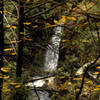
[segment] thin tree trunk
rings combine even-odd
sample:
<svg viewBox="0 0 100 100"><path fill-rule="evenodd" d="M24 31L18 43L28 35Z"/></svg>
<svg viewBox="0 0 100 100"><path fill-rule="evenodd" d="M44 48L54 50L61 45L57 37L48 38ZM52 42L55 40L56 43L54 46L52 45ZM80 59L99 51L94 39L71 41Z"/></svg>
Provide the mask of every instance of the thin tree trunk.
<svg viewBox="0 0 100 100"><path fill-rule="evenodd" d="M3 23L3 0L0 0L0 74L2 74L1 68L4 66L3 58L4 56L4 36ZM2 100L2 90L3 80L4 79L0 78L0 100Z"/></svg>
<svg viewBox="0 0 100 100"><path fill-rule="evenodd" d="M18 28L18 42L19 40L18 46L17 59L16 73L16 77L21 77L22 69L22 68L23 60L22 62L23 56L23 41L24 27L24 23L23 25L24 19L24 15L23 17L24 11L24 4L22 0L19 0L19 15Z"/></svg>

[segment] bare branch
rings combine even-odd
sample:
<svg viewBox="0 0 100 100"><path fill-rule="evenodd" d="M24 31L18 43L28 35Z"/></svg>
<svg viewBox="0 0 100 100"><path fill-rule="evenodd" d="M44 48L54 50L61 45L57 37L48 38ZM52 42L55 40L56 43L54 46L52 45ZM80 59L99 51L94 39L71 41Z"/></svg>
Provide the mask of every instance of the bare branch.
<svg viewBox="0 0 100 100"><path fill-rule="evenodd" d="M51 7L51 8L46 10L42 12L40 12L38 13L33 16L26 18L27 19L35 18L40 16L41 15L45 13L58 7L64 4L66 2L62 2L64 3L61 3L55 6L56 7Z"/></svg>
<svg viewBox="0 0 100 100"><path fill-rule="evenodd" d="M33 9L41 6L47 4L45 3L50 3L50 1L49 1L42 3L35 6L31 6L33 7L24 12L24 15L29 12L29 11Z"/></svg>
<svg viewBox="0 0 100 100"><path fill-rule="evenodd" d="M83 75L81 85L80 90L77 94L76 96L76 100L79 100L79 96L81 95L84 85L85 78L87 73L91 66L93 66L97 61L100 57L100 55L97 55L99 56L95 59L94 63L93 61L90 65L89 64L85 71Z"/></svg>
<svg viewBox="0 0 100 100"><path fill-rule="evenodd" d="M9 40L11 44L14 49L14 50L16 54L16 50L14 44L12 44L11 40L8 35L7 33L6 36ZM4 19L5 19L8 25L9 25L9 24L7 19L4 14ZM13 34L16 36L15 33L12 28L10 28ZM17 40L15 39L14 37L15 41Z"/></svg>
<svg viewBox="0 0 100 100"><path fill-rule="evenodd" d="M38 100L40 100L39 93L38 95L37 89L34 85L34 90L38 98Z"/></svg>
<svg viewBox="0 0 100 100"><path fill-rule="evenodd" d="M10 1L14 6L16 8L17 14L17 18L19 18L19 10L15 3L11 0Z"/></svg>

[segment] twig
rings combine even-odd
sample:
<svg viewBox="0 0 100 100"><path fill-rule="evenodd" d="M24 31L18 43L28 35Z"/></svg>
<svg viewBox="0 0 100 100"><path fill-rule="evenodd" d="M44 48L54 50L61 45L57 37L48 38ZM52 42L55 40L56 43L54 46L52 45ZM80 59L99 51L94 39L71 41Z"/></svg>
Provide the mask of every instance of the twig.
<svg viewBox="0 0 100 100"><path fill-rule="evenodd" d="M43 79L49 78L55 76L57 73L54 74L45 76L42 76L38 78L33 79L27 82L24 83L27 83L32 82Z"/></svg>
<svg viewBox="0 0 100 100"><path fill-rule="evenodd" d="M8 20L4 14L4 18L6 22L9 26L11 26L8 21ZM17 36L13 29L10 27L11 32L12 30L13 36L14 34L17 39ZM16 40L16 39L15 38L15 40Z"/></svg>
<svg viewBox="0 0 100 100"><path fill-rule="evenodd" d="M17 13L17 18L19 18L19 10L15 3L13 2L15 1L10 0L12 4L13 4L16 9Z"/></svg>
<svg viewBox="0 0 100 100"><path fill-rule="evenodd" d="M81 95L84 85L85 78L88 71L90 67L94 65L100 57L100 54L95 60L95 61L88 66L85 71L83 75L81 85L80 90L77 94L76 96L76 100L79 100L79 96Z"/></svg>
<svg viewBox="0 0 100 100"><path fill-rule="evenodd" d="M39 95L35 86L34 85L34 90L38 98L38 100L40 100L40 99Z"/></svg>
<svg viewBox="0 0 100 100"><path fill-rule="evenodd" d="M98 37L98 42L100 42L100 40L99 29L96 23L95 24L95 25Z"/></svg>
<svg viewBox="0 0 100 100"><path fill-rule="evenodd" d="M54 7L50 7L52 8L46 10L42 12L40 12L38 13L33 16L26 18L27 19L33 18L40 17L40 15L44 14L49 11L54 9L64 4L66 2L62 2L64 3L59 4Z"/></svg>
<svg viewBox="0 0 100 100"><path fill-rule="evenodd" d="M36 91L41 91L54 92L60 92L62 90L50 89L41 87L37 87L37 89L35 86L35 88L32 88L30 89L33 90L36 88L36 89L38 90Z"/></svg>
<svg viewBox="0 0 100 100"><path fill-rule="evenodd" d="M35 8L37 8L46 4L46 3L50 3L50 1L46 1L48 2L44 2L35 6L32 6L32 8L29 8L26 12L25 10L24 15L30 11Z"/></svg>
<svg viewBox="0 0 100 100"><path fill-rule="evenodd" d="M91 18L95 19L100 20L100 15L98 14L96 14L88 12L76 12L79 14L87 15Z"/></svg>
<svg viewBox="0 0 100 100"><path fill-rule="evenodd" d="M12 44L11 40L8 35L7 33L6 36L9 40L11 44L14 49L15 54L16 53L16 49L14 45ZM14 31L11 27L10 30L12 31L13 35L15 35L17 39L16 33ZM10 25L5 15L4 14L4 19L5 19L8 25ZM14 37L15 41L17 40L15 39ZM17 44L16 43L16 45L17 45Z"/></svg>
<svg viewBox="0 0 100 100"><path fill-rule="evenodd" d="M5 62L8 63L9 66L11 67L15 66L15 64L11 64L5 57L3 57Z"/></svg>

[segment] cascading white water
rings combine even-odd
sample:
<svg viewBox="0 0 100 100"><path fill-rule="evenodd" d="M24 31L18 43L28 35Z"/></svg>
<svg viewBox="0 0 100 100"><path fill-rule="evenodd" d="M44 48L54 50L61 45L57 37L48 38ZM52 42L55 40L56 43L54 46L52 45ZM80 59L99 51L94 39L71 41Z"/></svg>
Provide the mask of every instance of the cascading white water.
<svg viewBox="0 0 100 100"><path fill-rule="evenodd" d="M61 23L59 21L59 25L58 25L54 28L54 32L55 32L51 39L49 45L48 43L48 48L45 55L44 67L44 71L50 71L51 72L56 70L57 68L59 56L59 48L61 39L62 31Z"/></svg>
<svg viewBox="0 0 100 100"><path fill-rule="evenodd" d="M59 56L59 50L61 38L62 32L62 27L60 22L59 21L59 25L57 25L54 29L54 34L51 39L49 45L48 43L48 48L45 55L44 66L44 71L51 72L56 70L57 68ZM49 80L47 81L52 82L54 81L54 77L50 77L50 78L42 80L35 81L35 82L30 84L30 83L26 85L29 85L37 87L41 87L45 85L45 83L46 85L45 80ZM50 100L49 93L46 91L38 91L38 92L40 99L41 100ZM38 100L38 98L33 95L34 96L29 96L31 97L35 97L33 99L31 98L28 100Z"/></svg>
<svg viewBox="0 0 100 100"><path fill-rule="evenodd" d="M60 22L59 21L59 25L57 25L54 29L54 34L51 39L49 45L48 43L48 48L45 55L44 67L44 71L48 71L51 72L56 70L57 68L59 56L59 50L61 38L62 32L62 27ZM37 87L41 87L46 83L42 80L39 80L33 83L33 85ZM49 77L49 81L52 81L53 80L52 76L50 79Z"/></svg>

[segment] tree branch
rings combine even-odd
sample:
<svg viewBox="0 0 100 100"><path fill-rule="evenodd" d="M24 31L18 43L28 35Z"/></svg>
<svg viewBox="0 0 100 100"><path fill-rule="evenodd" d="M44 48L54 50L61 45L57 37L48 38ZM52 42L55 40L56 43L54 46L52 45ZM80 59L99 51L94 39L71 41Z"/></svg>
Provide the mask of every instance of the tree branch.
<svg viewBox="0 0 100 100"><path fill-rule="evenodd" d="M34 90L38 98L38 100L40 100L39 93L38 95L37 89L34 85Z"/></svg>
<svg viewBox="0 0 100 100"><path fill-rule="evenodd" d="M24 15L30 11L31 10L35 8L37 8L41 6L47 4L45 3L50 3L50 1L46 1L48 2L44 2L33 7L24 12Z"/></svg>
<svg viewBox="0 0 100 100"><path fill-rule="evenodd" d="M81 85L80 90L77 94L76 96L76 100L79 100L79 96L81 95L84 85L85 78L87 73L91 66L93 66L97 61L100 57L100 53L97 58L96 57L95 61L90 64L86 69L83 75Z"/></svg>
<svg viewBox="0 0 100 100"><path fill-rule="evenodd" d="M61 3L55 6L56 7L51 7L51 8L46 10L42 12L40 12L31 17L26 18L26 19L30 19L33 18L38 17L43 14L45 14L45 13L58 7L59 6L63 5L65 2Z"/></svg>

